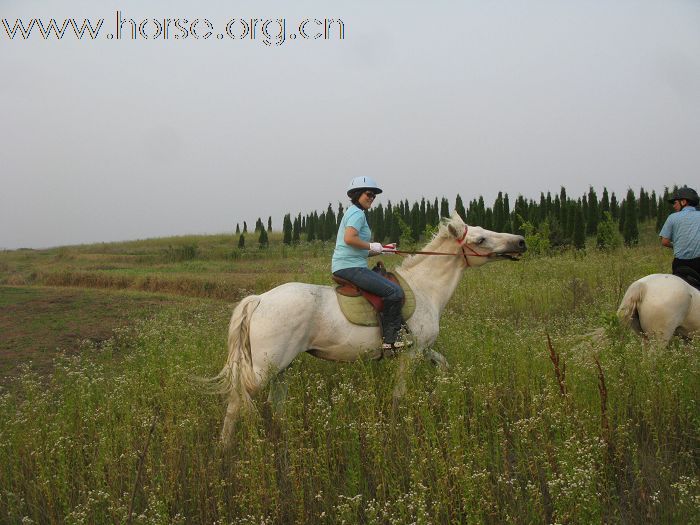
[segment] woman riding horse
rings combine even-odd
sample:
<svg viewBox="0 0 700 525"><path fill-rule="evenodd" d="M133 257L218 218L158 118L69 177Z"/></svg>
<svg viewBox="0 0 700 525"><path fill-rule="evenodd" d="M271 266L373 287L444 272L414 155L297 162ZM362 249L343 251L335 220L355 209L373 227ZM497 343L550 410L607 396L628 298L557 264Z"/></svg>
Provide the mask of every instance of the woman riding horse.
<svg viewBox="0 0 700 525"><path fill-rule="evenodd" d="M365 213L372 205L376 196L383 192L371 177L362 176L351 179L347 192L352 204L344 214L339 227L332 263L332 274L354 284L360 288L383 298L384 308L381 317L382 339L382 353L389 353L404 347L405 343L397 340L402 324L401 310L404 297L404 292L400 286L368 268L368 257L378 255L387 250L378 242L370 242L372 234Z"/></svg>

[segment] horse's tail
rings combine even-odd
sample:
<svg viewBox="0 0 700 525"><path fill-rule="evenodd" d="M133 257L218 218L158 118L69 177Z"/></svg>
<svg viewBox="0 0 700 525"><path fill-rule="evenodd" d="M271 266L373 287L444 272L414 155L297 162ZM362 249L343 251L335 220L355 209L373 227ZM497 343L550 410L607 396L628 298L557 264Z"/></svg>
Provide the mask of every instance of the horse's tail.
<svg viewBox="0 0 700 525"><path fill-rule="evenodd" d="M247 409L253 406L251 395L256 389L258 384L253 366L250 338L250 321L252 314L260 303L260 296L252 295L243 299L234 310L230 322L228 336L228 352L227 361L218 375L210 380L217 392L228 396L228 405L222 433L222 441L228 442L232 428L233 423L241 409Z"/></svg>
<svg viewBox="0 0 700 525"><path fill-rule="evenodd" d="M638 310L638 306L644 298L646 288L645 284L639 281L634 281L627 290L617 311L618 318L622 324L631 328L638 333L642 333Z"/></svg>

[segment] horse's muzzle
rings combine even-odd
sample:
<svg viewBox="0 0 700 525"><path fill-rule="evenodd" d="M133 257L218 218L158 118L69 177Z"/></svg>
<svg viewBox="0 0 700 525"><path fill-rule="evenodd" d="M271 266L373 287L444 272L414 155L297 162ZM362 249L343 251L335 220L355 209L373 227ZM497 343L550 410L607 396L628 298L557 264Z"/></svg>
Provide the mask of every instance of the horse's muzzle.
<svg viewBox="0 0 700 525"><path fill-rule="evenodd" d="M494 257L504 258L510 260L514 261L518 261L524 252L528 250L524 238L520 237L520 238L512 242L509 250L493 254Z"/></svg>

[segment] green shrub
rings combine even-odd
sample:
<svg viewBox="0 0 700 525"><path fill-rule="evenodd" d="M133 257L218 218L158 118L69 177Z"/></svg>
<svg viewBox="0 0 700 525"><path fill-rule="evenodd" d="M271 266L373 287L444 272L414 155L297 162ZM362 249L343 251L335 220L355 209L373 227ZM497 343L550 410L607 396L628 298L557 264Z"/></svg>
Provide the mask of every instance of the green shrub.
<svg viewBox="0 0 700 525"><path fill-rule="evenodd" d="M620 247L622 243L622 239L618 231L618 227L610 212L605 211L604 214L603 219L598 223L596 235L596 245L599 249L606 250L615 249Z"/></svg>

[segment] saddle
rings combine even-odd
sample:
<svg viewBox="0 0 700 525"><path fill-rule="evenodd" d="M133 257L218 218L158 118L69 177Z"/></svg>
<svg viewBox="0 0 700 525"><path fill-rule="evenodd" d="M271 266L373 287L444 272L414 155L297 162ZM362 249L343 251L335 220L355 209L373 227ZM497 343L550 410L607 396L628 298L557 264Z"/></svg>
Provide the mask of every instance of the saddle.
<svg viewBox="0 0 700 525"><path fill-rule="evenodd" d="M680 277L684 280L689 284L700 291L700 274L693 269L687 266L679 266L673 271L674 275Z"/></svg>
<svg viewBox="0 0 700 525"><path fill-rule="evenodd" d="M336 295L342 312L351 323L366 326L379 326L378 315L383 311L384 303L383 298L361 289L351 282L333 275L333 280L339 285L336 289ZM378 262L372 270L402 287L404 294L404 298L402 310L402 316L404 321L410 318L415 310L415 297L411 289L403 278L398 274L387 272L382 262Z"/></svg>

